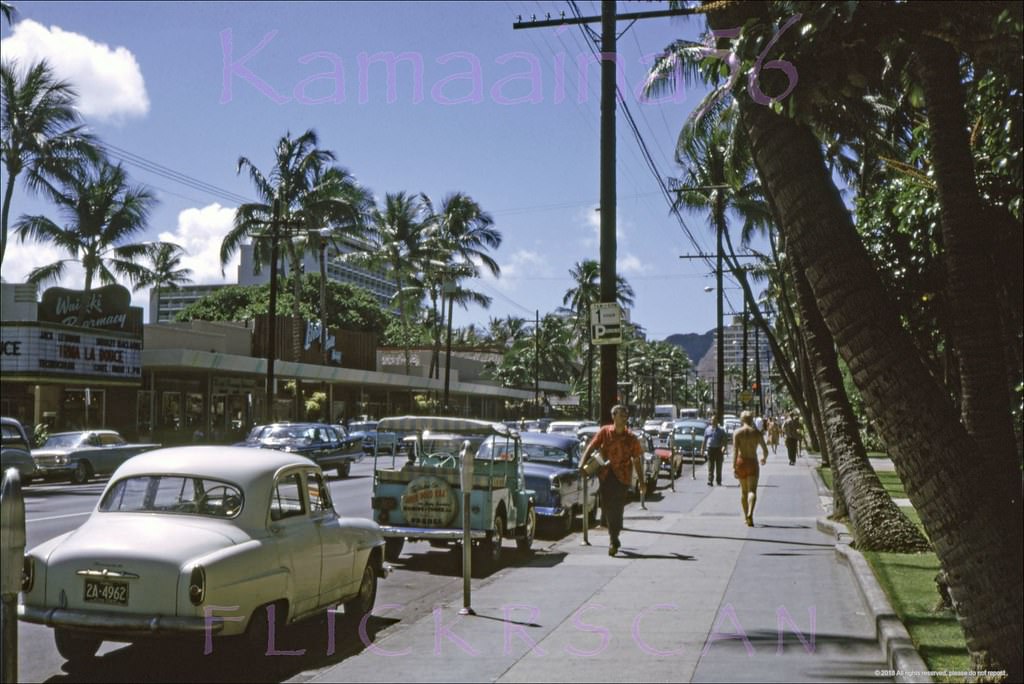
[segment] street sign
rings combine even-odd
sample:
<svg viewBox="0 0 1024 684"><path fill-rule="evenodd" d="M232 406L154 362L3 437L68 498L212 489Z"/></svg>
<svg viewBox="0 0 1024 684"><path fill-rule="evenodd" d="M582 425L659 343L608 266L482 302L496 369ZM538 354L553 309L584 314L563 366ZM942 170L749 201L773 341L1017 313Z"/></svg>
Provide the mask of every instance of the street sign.
<svg viewBox="0 0 1024 684"><path fill-rule="evenodd" d="M620 344L622 340L621 311L616 303L598 303L591 305L591 335L593 344Z"/></svg>
<svg viewBox="0 0 1024 684"><path fill-rule="evenodd" d="M739 395L740 401L745 404L751 402L753 397L751 391L747 390L742 390Z"/></svg>

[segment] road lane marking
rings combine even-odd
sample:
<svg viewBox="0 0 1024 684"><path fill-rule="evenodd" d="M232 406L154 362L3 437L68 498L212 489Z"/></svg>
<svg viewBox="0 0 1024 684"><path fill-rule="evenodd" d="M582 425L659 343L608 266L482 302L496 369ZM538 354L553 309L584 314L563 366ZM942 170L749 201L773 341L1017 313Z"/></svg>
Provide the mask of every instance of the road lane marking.
<svg viewBox="0 0 1024 684"><path fill-rule="evenodd" d="M92 510L83 512L44 517L38 518L26 519L26 523L30 523L37 522L60 519L64 518L73 517L92 514Z"/></svg>

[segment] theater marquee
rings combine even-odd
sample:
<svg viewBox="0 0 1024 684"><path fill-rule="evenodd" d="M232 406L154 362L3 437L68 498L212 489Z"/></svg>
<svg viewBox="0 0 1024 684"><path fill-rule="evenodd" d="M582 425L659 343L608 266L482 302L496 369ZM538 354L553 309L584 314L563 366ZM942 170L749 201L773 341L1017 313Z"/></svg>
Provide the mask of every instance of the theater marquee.
<svg viewBox="0 0 1024 684"><path fill-rule="evenodd" d="M111 381L141 381L141 363L142 341L139 336L102 331L94 331L47 323L4 323L0 328L0 371L7 379L16 376L51 376L63 378L79 377L86 378L96 377Z"/></svg>

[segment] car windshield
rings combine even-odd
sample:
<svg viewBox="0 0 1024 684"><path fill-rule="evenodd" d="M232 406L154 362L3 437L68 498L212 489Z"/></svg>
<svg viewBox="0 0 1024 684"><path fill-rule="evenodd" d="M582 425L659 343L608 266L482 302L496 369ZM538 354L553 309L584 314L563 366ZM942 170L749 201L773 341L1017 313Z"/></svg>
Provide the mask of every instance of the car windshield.
<svg viewBox="0 0 1024 684"><path fill-rule="evenodd" d="M564 449L548 445L536 444L523 444L522 449L525 459L531 461L552 463L568 465L572 463L570 454Z"/></svg>
<svg viewBox="0 0 1024 684"><path fill-rule="evenodd" d="M512 460L515 456L517 442L514 440L501 437L488 437L477 449L475 459L490 460Z"/></svg>
<svg viewBox="0 0 1024 684"><path fill-rule="evenodd" d="M197 515L220 518L234 518L240 513L243 503L243 497L240 488L218 480L174 475L146 475L121 479L112 485L100 503L99 510L103 512L146 512Z"/></svg>
<svg viewBox="0 0 1024 684"><path fill-rule="evenodd" d="M273 440L297 440L307 438L312 439L312 429L304 426L278 426L264 432L260 435L260 439Z"/></svg>
<svg viewBox="0 0 1024 684"><path fill-rule="evenodd" d="M361 432L372 431L376 429L377 423L375 422L357 422L355 423L349 423L348 428L349 432Z"/></svg>
<svg viewBox="0 0 1024 684"><path fill-rule="evenodd" d="M68 433L66 434L58 434L50 436L43 445L43 448L68 448L78 446L84 439L86 433Z"/></svg>

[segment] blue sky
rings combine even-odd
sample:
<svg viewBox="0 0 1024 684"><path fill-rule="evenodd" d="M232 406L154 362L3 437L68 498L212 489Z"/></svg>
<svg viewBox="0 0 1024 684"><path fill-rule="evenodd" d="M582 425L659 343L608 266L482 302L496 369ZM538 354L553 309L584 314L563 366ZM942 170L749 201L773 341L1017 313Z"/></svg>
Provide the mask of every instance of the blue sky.
<svg viewBox="0 0 1024 684"><path fill-rule="evenodd" d="M599 73L594 65L581 80L577 58L590 53L580 28L512 30L517 15L570 14L567 2L296 3L18 2L14 27L3 26L3 59L50 58L60 76L76 85L85 122L107 144L230 193L208 192L174 182L130 163L125 165L134 182L150 186L161 200L142 239L174 240L186 248L197 283L234 281L234 265L222 276L216 252L238 202L230 194L254 197L248 179L235 173L238 156L248 156L260 169L269 170L274 144L285 133L316 129L325 148L381 199L386 192L425 192L437 201L452 191L466 192L491 213L505 240L495 254L503 276L479 282L479 290L495 298L490 310L455 311L455 325L484 324L491 317L544 315L561 305L574 262L599 256ZM660 193L620 112L618 119L618 268L637 293L631 316L655 340L676 332L703 332L714 327L714 296L703 289L713 282L702 263L677 257L695 252ZM702 19L660 18L636 22L618 40L631 110L663 176L679 174L671 160L678 130L702 93L684 91L662 103L636 101L651 57L677 38L698 39ZM51 248L10 242L2 271L6 282L22 279L31 268L60 258ZM387 51L410 58L397 64L396 90L389 99L384 64L370 61L361 84L359 60ZM20 186L12 204L12 219L24 213L53 213L50 205L22 194ZM702 216L688 215L685 220L706 252L714 243ZM619 11L654 10L662 3L619 2ZM599 2L579 3L585 15L600 14ZM535 67L540 79L513 78ZM81 284L81 275L71 275L63 285ZM410 63L419 61L424 69L418 79Z"/></svg>

